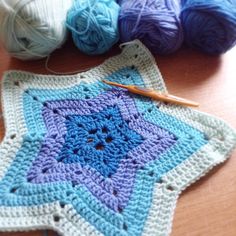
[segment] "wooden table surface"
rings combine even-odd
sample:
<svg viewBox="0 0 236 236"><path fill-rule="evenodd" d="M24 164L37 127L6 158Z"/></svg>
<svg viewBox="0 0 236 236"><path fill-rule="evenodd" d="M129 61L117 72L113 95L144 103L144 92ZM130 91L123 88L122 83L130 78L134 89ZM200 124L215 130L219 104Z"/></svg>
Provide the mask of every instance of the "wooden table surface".
<svg viewBox="0 0 236 236"><path fill-rule="evenodd" d="M185 48L172 55L164 57L155 57L167 85L168 89L171 93L198 101L201 105L199 109L214 115L220 117L236 128L236 47L220 57L211 57ZM175 213L171 236L236 236L236 151L228 161L212 170L208 175L191 186L180 196ZM49 67L59 72L64 72L87 69L102 63L106 58L119 52L118 48L115 48L105 55L94 57L87 56L82 54L69 42L61 49L50 57ZM13 69L25 70L37 73L47 73L44 60L37 61L25 62L10 58L0 45L0 79L4 70ZM0 236L42 236L44 232L30 232L28 233L0 233ZM2 128L0 133L1 139L4 133ZM54 232L48 232L50 236L56 235Z"/></svg>

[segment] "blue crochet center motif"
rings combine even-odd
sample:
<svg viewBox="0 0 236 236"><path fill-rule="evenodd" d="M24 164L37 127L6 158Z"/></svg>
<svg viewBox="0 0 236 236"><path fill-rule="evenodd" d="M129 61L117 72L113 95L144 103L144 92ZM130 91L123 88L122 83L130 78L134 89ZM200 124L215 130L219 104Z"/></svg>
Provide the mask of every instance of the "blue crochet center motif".
<svg viewBox="0 0 236 236"><path fill-rule="evenodd" d="M69 118L66 122L67 133L65 139L65 143L60 154L57 159L67 164L75 163L79 163L83 166L87 165L95 169L105 177L111 177L111 175L115 173L119 165L120 160L126 157L127 152L128 152L143 142L143 138L137 133L129 128L126 122L123 120L118 107L115 106L109 107L100 112L94 113L90 115L79 115L69 116Z"/></svg>

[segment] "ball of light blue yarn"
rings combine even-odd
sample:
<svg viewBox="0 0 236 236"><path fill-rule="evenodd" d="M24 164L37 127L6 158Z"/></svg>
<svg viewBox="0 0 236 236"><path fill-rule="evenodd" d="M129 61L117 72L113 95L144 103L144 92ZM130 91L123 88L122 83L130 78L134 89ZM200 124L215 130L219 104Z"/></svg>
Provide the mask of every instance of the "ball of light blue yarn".
<svg viewBox="0 0 236 236"><path fill-rule="evenodd" d="M182 0L182 5L181 18L184 30L185 38L186 43L191 47L195 48L207 53L212 54L220 54L226 52L236 44L236 0Z"/></svg>
<svg viewBox="0 0 236 236"><path fill-rule="evenodd" d="M119 5L113 0L75 0L73 5L68 12L67 19L67 24L69 29L71 30L73 39L76 46L82 51L87 54L94 55L103 53L109 50L119 39L118 25Z"/></svg>
<svg viewBox="0 0 236 236"><path fill-rule="evenodd" d="M23 60L36 59L40 59L49 55L53 51L61 46L64 42L66 40L67 34L65 23L67 11L72 4L72 0L0 0L0 40L5 48L12 56Z"/></svg>

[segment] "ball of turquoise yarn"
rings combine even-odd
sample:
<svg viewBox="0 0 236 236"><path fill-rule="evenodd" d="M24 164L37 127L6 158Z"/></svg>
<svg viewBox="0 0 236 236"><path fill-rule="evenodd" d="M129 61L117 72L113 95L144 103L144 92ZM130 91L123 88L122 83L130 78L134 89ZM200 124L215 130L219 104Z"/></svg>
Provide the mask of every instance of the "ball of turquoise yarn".
<svg viewBox="0 0 236 236"><path fill-rule="evenodd" d="M0 40L5 48L12 56L23 60L38 59L49 56L48 55L53 51L61 46L64 42L67 36L67 29L65 24L67 12L71 6L73 0L0 0Z"/></svg>
<svg viewBox="0 0 236 236"><path fill-rule="evenodd" d="M67 27L71 30L74 43L80 50L87 54L94 55L101 54L109 50L119 39L118 25L119 5L113 0L76 0L71 8L68 12L67 19Z"/></svg>

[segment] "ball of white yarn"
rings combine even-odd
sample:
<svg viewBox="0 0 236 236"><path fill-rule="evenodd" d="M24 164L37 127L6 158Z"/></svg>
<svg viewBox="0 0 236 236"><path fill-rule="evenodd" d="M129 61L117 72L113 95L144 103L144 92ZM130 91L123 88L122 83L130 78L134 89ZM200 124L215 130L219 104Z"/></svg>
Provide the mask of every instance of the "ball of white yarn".
<svg viewBox="0 0 236 236"><path fill-rule="evenodd" d="M0 0L0 39L3 45L12 56L23 60L38 59L49 56L48 55L53 51L61 46L65 41L67 34L65 23L67 11L71 6L73 0Z"/></svg>

